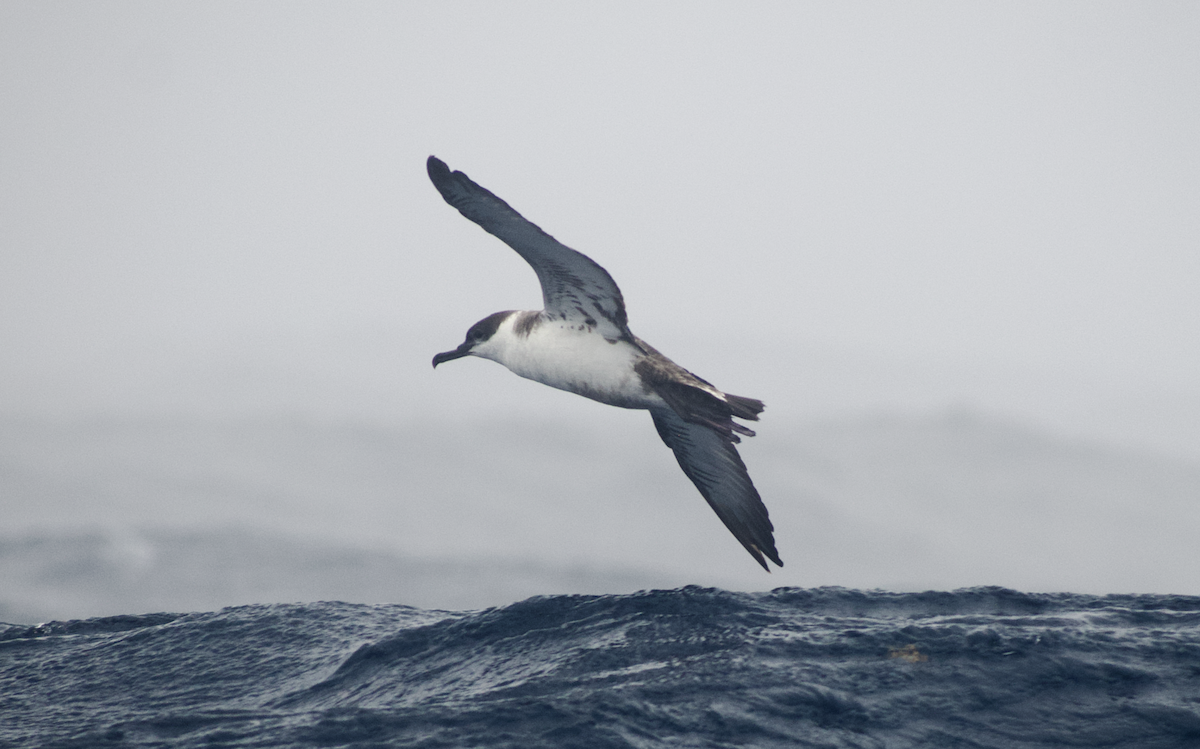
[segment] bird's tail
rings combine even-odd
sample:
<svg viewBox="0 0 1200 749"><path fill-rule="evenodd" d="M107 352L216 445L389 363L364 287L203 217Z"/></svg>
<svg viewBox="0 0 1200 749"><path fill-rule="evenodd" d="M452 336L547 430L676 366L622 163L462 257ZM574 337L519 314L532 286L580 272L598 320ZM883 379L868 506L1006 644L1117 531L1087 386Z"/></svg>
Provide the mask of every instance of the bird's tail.
<svg viewBox="0 0 1200 749"><path fill-rule="evenodd" d="M725 398L729 405L733 415L739 418L750 420L758 420L758 414L762 412L765 407L763 402L759 400L725 393Z"/></svg>

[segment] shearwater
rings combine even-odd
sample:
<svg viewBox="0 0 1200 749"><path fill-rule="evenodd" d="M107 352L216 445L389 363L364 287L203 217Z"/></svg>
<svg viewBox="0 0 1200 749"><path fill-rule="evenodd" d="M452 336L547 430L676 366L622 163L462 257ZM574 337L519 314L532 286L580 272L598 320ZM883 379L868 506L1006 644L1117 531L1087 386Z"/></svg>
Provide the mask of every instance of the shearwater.
<svg viewBox="0 0 1200 749"><path fill-rule="evenodd" d="M673 450L679 464L727 528L768 573L767 559L782 567L768 513L734 445L754 432L732 419L758 420L763 402L726 393L673 362L630 331L621 292L608 272L588 257L564 245L519 214L504 201L432 155L427 162L428 175L445 200L466 217L510 246L532 266L542 287L545 309L538 311L500 311L472 325L460 347L433 357L433 366L465 356L475 356L496 361L518 375L613 406L648 410L662 440Z"/></svg>

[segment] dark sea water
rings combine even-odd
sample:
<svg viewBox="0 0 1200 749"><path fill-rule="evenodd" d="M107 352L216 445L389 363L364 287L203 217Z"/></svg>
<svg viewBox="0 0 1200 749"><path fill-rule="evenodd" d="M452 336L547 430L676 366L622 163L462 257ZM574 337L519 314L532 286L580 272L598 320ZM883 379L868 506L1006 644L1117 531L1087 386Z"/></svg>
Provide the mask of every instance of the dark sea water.
<svg viewBox="0 0 1200 749"><path fill-rule="evenodd" d="M507 606L472 612L427 611L399 605L308 604L245 606L204 613L127 616L0 628L0 747L1032 747L1200 747L1200 597L1025 594L996 587L908 594L840 589L784 589L757 594L685 588L623 595L537 597Z"/></svg>

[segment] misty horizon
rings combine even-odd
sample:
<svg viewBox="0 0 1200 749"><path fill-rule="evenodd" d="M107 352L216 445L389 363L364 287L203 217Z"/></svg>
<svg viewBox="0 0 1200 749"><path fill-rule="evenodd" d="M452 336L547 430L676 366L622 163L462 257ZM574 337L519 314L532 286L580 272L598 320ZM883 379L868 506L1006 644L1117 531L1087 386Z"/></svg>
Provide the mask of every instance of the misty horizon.
<svg viewBox="0 0 1200 749"><path fill-rule="evenodd" d="M0 7L0 408L7 452L0 456L3 543L81 532L178 532L221 525L323 543L442 559L420 534L459 534L482 550L549 568L570 559L521 535L517 519L549 512L545 533L587 522L617 534L626 503L691 502L699 506L643 518L633 541L579 548L583 563L673 570L660 579L736 586L993 584L1105 586L1066 552L1112 544L1113 559L1157 559L1120 584L1185 586L1197 555L1171 534L1196 520L1186 500L1200 455L1200 79L1200 11L1193 3L849 6L815 3L735 9L719 4L590 7L385 4L12 4ZM447 208L424 173L430 153L472 176L549 233L603 265L623 290L632 331L724 390L763 400L768 408L742 451L776 523L786 569L768 578L708 564L707 540L748 562L677 469L645 414L620 412L527 382L481 360L432 371L430 357L459 343L469 324L495 310L540 307L536 277L515 253ZM1023 433L1052 523L995 467L1024 465L987 434ZM426 457L411 473L375 466L410 460L349 436L355 427ZM946 445L958 416L976 419L979 456L958 455ZM560 457L575 473L532 470L518 456L580 444ZM955 497L896 489L886 477L933 491L955 476L971 517L957 515ZM577 506L557 502L580 477L606 488ZM462 447L514 458L482 476ZM977 547L994 553L957 577L939 572ZM846 433L866 440L834 456L817 436ZM889 462L909 444L927 448L910 472ZM822 456L845 472L837 482L805 473ZM316 521L340 512L359 519L327 534ZM416 485L442 498L443 508L400 496ZM631 471L613 479L587 450ZM266 442L245 445L246 465L229 456L248 434ZM1015 535L1006 568L998 528ZM838 557L832 538L862 553Z"/></svg>

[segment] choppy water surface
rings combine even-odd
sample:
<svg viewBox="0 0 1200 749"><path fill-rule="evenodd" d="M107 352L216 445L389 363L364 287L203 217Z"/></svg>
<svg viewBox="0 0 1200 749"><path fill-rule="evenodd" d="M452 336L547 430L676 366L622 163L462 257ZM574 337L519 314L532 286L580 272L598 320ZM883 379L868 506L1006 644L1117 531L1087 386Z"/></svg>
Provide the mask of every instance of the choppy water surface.
<svg viewBox="0 0 1200 749"><path fill-rule="evenodd" d="M628 595L541 597L481 612L426 611L403 606L329 603L237 607L209 613L126 616L0 629L0 745L69 747L212 746L730 747L735 746L888 747L1200 747L1200 597L1036 595L995 588L904 594L838 589L783 589L755 595L686 587Z"/></svg>

